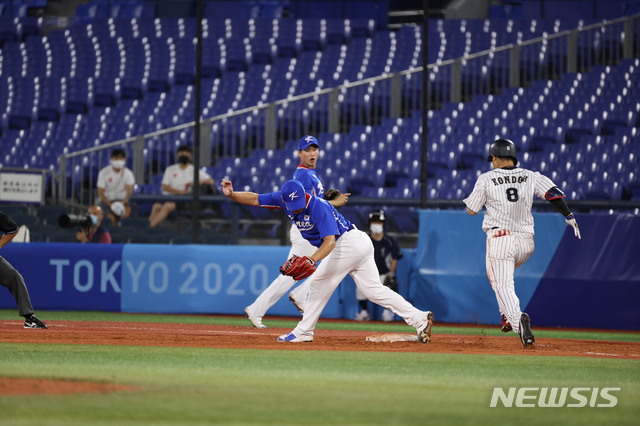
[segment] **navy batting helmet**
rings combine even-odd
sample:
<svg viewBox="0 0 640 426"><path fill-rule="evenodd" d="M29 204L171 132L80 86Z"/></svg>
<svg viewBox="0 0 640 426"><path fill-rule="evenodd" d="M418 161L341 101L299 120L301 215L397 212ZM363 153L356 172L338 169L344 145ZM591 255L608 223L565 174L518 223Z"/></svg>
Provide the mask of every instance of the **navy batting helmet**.
<svg viewBox="0 0 640 426"><path fill-rule="evenodd" d="M369 222L374 221L380 221L384 222L386 220L384 211L382 210L373 210L369 215Z"/></svg>
<svg viewBox="0 0 640 426"><path fill-rule="evenodd" d="M516 166L518 162L516 148L514 143L510 140L501 138L502 139L498 139L492 143L489 149L489 155L487 159L490 163L492 160L492 156L499 157L511 157L515 162Z"/></svg>

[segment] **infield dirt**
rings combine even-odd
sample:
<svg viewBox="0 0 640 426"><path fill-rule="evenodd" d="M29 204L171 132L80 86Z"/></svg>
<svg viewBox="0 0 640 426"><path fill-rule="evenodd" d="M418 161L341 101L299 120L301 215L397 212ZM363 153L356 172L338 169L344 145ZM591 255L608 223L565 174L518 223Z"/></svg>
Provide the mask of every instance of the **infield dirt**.
<svg viewBox="0 0 640 426"><path fill-rule="evenodd" d="M271 328L259 330L243 326L135 322L86 322L60 321L48 322L49 330L24 329L19 321L0 321L0 342L27 343L46 343L106 345L161 346L286 350L358 351L430 353L516 355L531 356L573 356L627 359L640 359L640 343L630 342L537 338L535 347L524 349L514 333L504 336L460 335L439 334L435 326L431 343L425 344L414 342L366 342L368 336L385 335L389 332L380 332L344 330L316 330L314 341L309 343L276 343L277 337L291 330L283 328Z"/></svg>

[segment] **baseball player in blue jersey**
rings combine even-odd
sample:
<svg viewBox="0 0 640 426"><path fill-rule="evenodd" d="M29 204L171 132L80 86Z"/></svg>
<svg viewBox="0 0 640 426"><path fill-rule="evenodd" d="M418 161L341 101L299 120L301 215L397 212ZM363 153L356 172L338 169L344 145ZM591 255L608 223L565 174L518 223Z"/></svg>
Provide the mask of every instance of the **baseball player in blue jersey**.
<svg viewBox="0 0 640 426"><path fill-rule="evenodd" d="M300 163L293 175L293 179L301 182L307 193L322 197L325 191L322 183L315 170L319 154L319 143L315 137L308 135L300 139L297 146ZM290 289L295 285L296 281L290 276L280 275L267 287L253 303L245 308L245 313L254 327L262 329L267 327L262 323L262 318L271 307ZM289 255L289 259L292 255L305 256L314 252L315 248L301 236L297 226L292 226L290 230L290 238L292 246ZM303 310L309 286L305 283L290 293L289 298L299 310ZM340 193L330 202L335 206L345 205L350 194Z"/></svg>
<svg viewBox="0 0 640 426"><path fill-rule="evenodd" d="M350 274L358 287L369 300L394 312L417 330L418 341L425 343L430 342L431 330L434 316L432 312L418 310L401 296L382 284L374 259L373 245L368 235L358 230L328 202L314 195L308 194L300 182L294 180L288 181L282 186L281 191L263 194L248 192L234 192L232 182L223 179L222 188L224 195L241 204L270 208L282 209L300 231L302 237L315 248L315 252L305 257L314 269L316 263L323 260L315 272L308 278L309 290L302 319L291 333L281 336L277 340L283 342L312 342L315 327L323 310L335 289L346 275Z"/></svg>

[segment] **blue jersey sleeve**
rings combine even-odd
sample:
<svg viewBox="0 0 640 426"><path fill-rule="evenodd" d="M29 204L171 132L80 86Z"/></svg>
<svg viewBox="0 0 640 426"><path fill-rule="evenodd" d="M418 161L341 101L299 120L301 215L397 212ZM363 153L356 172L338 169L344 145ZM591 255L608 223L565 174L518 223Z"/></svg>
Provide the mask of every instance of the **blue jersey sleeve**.
<svg viewBox="0 0 640 426"><path fill-rule="evenodd" d="M268 193L258 195L258 200L260 207L270 208L277 209L283 209L283 204L280 191L276 192Z"/></svg>

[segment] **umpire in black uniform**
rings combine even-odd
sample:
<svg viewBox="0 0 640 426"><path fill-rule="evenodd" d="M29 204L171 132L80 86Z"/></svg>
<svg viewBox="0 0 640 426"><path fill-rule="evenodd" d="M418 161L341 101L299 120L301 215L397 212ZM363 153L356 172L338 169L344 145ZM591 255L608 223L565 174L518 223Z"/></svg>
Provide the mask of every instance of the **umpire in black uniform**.
<svg viewBox="0 0 640 426"><path fill-rule="evenodd" d="M25 317L24 328L35 329L48 329L47 325L35 317L29 294L23 278L19 272L8 262L0 255L0 283L10 291L16 301L19 311L19 315ZM0 234L3 234L0 238L0 249L13 240L17 233L19 228L17 224L7 216L4 212L0 211Z"/></svg>

